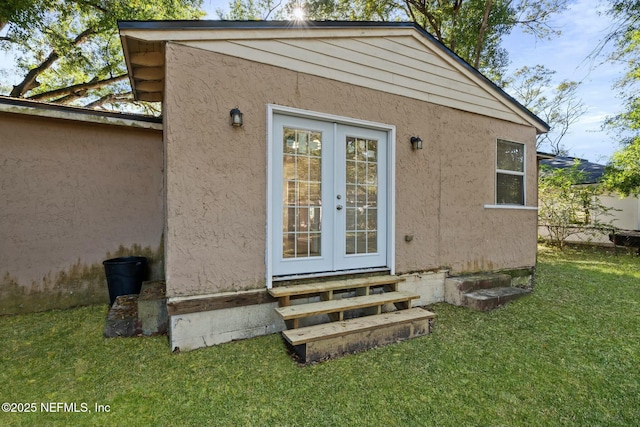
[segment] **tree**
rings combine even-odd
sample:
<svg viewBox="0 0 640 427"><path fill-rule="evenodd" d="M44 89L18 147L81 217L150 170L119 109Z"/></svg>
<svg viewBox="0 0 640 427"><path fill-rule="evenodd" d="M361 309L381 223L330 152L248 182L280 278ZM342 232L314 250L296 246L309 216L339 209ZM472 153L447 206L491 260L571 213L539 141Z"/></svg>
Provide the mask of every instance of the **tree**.
<svg viewBox="0 0 640 427"><path fill-rule="evenodd" d="M230 7L230 12L225 16L223 11L220 9L216 10L220 18L232 20L265 20L271 17L282 17L281 12L277 12L276 11L282 6L282 0L232 0L229 5ZM276 15L271 16L275 11Z"/></svg>
<svg viewBox="0 0 640 427"><path fill-rule="evenodd" d="M446 46L495 82L501 82L502 76L508 63L508 54L500 45L502 37L517 27L538 37L546 37L555 32L548 24L550 16L565 9L568 0L453 0L449 1L435 0L308 0L290 0L281 6L283 11L279 14L271 14L276 1L262 0L257 3L253 0L232 0L229 5L231 12L224 17L219 11L220 17L231 18L248 16L245 11L252 10L251 17L266 16L289 16L294 9L302 7L308 19L329 20L390 21L395 20L412 21L424 28ZM257 7L260 3L269 4L261 9Z"/></svg>
<svg viewBox="0 0 640 427"><path fill-rule="evenodd" d="M22 72L23 79L10 89L9 96L51 102L98 107L118 107L133 101L118 37L117 20L180 19L195 19L204 15L200 8L201 0L10 0L0 7L0 29L7 27L7 34L0 39L0 47L16 52L18 70Z"/></svg>
<svg viewBox="0 0 640 427"><path fill-rule="evenodd" d="M606 124L614 131L621 141L621 148L614 153L608 166L605 182L610 189L615 190L626 196L630 194L640 195L640 96L638 88L640 84L640 0L612 0L608 14L614 19L613 30L601 43L600 50L607 43L613 42L616 48L608 59L612 61L623 61L627 66L627 73L617 82L616 87L624 101L625 109L622 113L609 119Z"/></svg>
<svg viewBox="0 0 640 427"><path fill-rule="evenodd" d="M550 243L563 249L568 237L579 234L584 234L590 237L601 235L602 231L614 228L610 221L606 221L605 217L610 215L611 208L601 204L599 196L603 194L604 186L597 184L582 184L585 180L585 173L580 170L580 164L578 160L569 168L559 168L551 170L543 167L538 187L539 194L538 207L538 223L547 229Z"/></svg>
<svg viewBox="0 0 640 427"><path fill-rule="evenodd" d="M608 189L618 192L622 196L627 196L631 195L640 196L640 137L636 137L622 148L613 153L612 157L605 171L605 175L604 182Z"/></svg>
<svg viewBox="0 0 640 427"><path fill-rule="evenodd" d="M531 67L526 66L516 71L513 77L505 80L505 88L527 108L544 120L551 128L550 133L538 135L536 147L557 155L568 156L568 149L562 145L562 140L569 130L570 126L576 122L587 110L582 101L576 96L580 83L573 81L563 80L554 87L552 81L555 71L549 69L542 65Z"/></svg>

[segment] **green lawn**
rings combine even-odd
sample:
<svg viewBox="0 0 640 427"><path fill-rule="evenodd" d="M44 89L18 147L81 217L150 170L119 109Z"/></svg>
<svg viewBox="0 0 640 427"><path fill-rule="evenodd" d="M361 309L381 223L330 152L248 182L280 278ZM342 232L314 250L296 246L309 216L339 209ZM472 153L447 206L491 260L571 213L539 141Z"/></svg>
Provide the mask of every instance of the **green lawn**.
<svg viewBox="0 0 640 427"><path fill-rule="evenodd" d="M335 426L438 425L573 425L640 426L640 257L570 250L564 253L542 248L539 258L537 287L533 295L486 314L441 304L431 307L438 314L433 335L302 368L287 355L279 334L174 355L170 353L166 337L117 339L101 338L106 305L29 315L0 318L0 402L36 403L37 413L0 413L0 425L331 425ZM89 413L44 413L39 405L48 402L76 403L79 411L86 402ZM109 413L95 413L95 404L109 405Z"/></svg>

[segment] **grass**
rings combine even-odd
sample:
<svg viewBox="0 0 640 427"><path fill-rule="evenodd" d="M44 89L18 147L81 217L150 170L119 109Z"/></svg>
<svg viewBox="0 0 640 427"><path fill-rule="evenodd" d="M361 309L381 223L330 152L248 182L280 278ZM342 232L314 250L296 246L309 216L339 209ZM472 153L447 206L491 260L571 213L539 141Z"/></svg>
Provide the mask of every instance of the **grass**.
<svg viewBox="0 0 640 427"><path fill-rule="evenodd" d="M102 334L106 305L0 318L0 401L38 404L37 413L0 413L0 425L334 425L338 426L435 425L525 425L538 426L640 425L640 257L573 250L562 253L542 248L539 258L537 287L533 295L490 313L479 313L441 303L431 307L438 315L433 335L302 368L287 355L279 334L178 354L171 354L165 337L138 339L103 339ZM39 408L45 402L86 403L92 413L44 413ZM110 413L96 413L94 404L109 405Z"/></svg>

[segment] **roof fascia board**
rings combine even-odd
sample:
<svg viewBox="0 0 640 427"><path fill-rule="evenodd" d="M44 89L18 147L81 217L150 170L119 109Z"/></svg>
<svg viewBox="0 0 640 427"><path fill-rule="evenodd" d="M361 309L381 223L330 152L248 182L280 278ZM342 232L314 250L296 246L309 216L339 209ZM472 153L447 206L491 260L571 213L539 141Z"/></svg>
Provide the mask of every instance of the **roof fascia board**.
<svg viewBox="0 0 640 427"><path fill-rule="evenodd" d="M311 29L326 28L334 30L338 28L350 28L360 30L379 27L388 28L397 28L401 27L412 28L416 25L411 22L356 21L303 21L299 22L291 21L279 21L275 20L271 21L257 20L242 21L226 20L157 20L155 21L118 21L118 26L120 30L132 29L143 29L160 30L164 31L174 29L190 29L210 30L231 29L238 30L255 29L259 30L272 29Z"/></svg>
<svg viewBox="0 0 640 427"><path fill-rule="evenodd" d="M182 41L223 40L277 39L324 38L364 37L395 36L410 35L414 30L410 28L377 28L373 30L363 31L363 28L340 28L338 32L336 29L310 27L306 28L294 27L290 29L280 28L272 28L238 29L203 28L199 29L168 29L164 30L158 29L120 29L121 36L128 36L147 41L169 41L178 42Z"/></svg>
<svg viewBox="0 0 640 427"><path fill-rule="evenodd" d="M157 120L147 120L137 119L131 116L125 116L121 117L103 114L89 110L85 111L80 110L76 111L46 104L45 106L33 105L29 105L23 102L9 102L5 99L0 99L0 112L42 117L92 123L132 127L145 129L162 130L163 126L161 122Z"/></svg>
<svg viewBox="0 0 640 427"><path fill-rule="evenodd" d="M135 89L135 84L133 74L133 65L131 64L129 52L128 42L128 38L121 34L120 39L127 69L127 73L130 85L135 98L137 99L137 92Z"/></svg>

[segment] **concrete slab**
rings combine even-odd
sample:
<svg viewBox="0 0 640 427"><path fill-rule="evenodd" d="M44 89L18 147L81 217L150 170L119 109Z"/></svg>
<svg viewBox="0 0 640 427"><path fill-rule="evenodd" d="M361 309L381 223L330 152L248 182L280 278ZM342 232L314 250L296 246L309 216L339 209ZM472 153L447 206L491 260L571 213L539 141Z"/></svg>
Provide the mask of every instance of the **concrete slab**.
<svg viewBox="0 0 640 427"><path fill-rule="evenodd" d="M530 290L514 287L498 287L500 288L482 289L466 293L463 295L464 305L470 308L482 311L486 311L491 310L505 304L510 301L530 294Z"/></svg>

